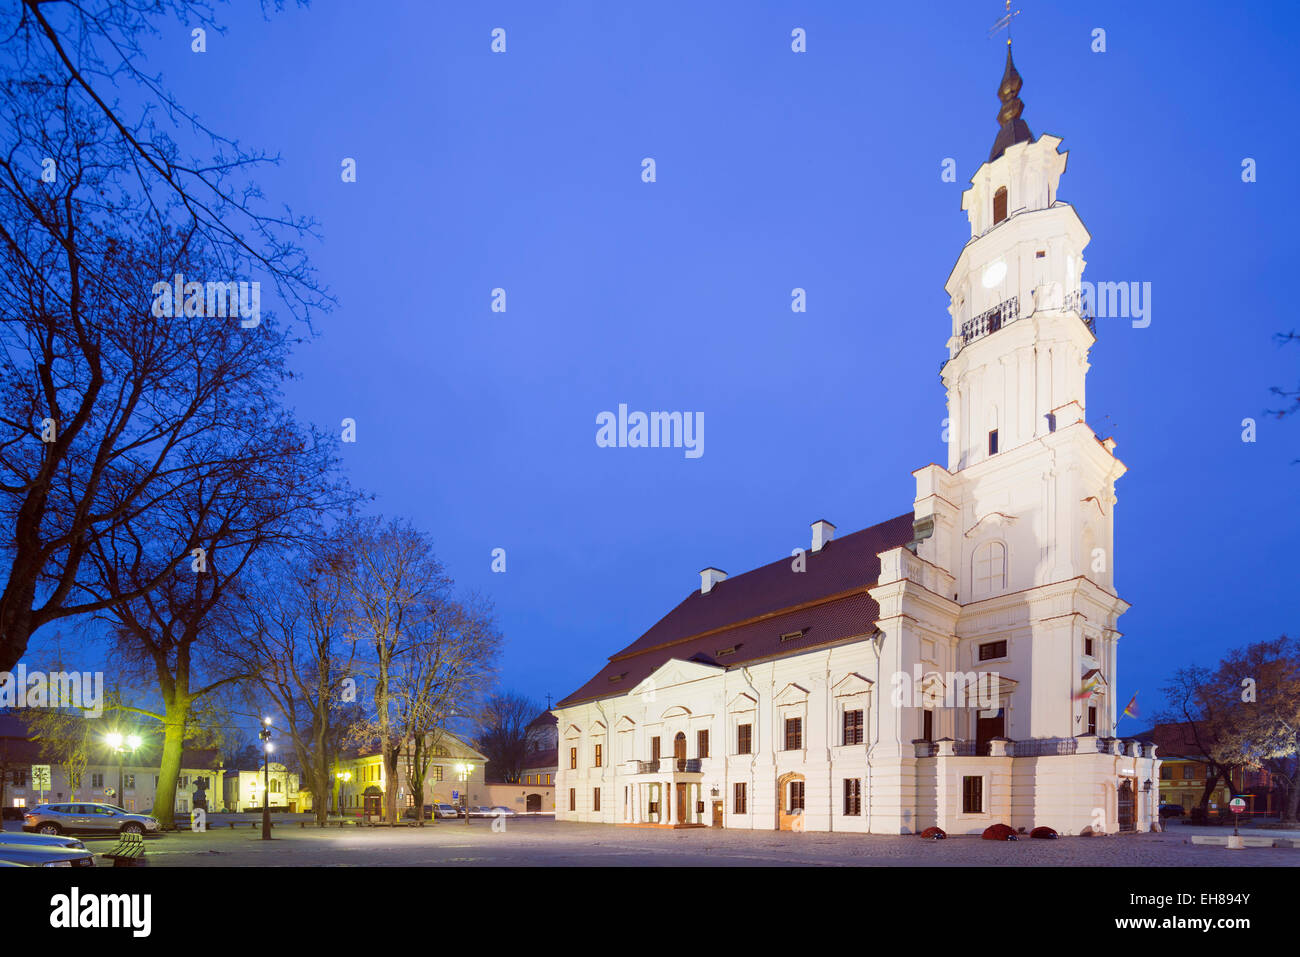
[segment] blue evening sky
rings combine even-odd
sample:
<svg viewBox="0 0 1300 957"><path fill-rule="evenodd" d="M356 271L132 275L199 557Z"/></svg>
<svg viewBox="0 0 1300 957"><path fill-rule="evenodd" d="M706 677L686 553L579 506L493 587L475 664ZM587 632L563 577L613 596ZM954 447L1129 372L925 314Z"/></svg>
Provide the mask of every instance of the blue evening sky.
<svg viewBox="0 0 1300 957"><path fill-rule="evenodd" d="M538 697L567 695L698 585L698 569L712 564L737 574L807 545L810 521L825 516L846 533L910 510L916 467L946 460L940 436L945 397L937 374L949 330L943 283L969 233L959 195L993 143L1005 44L986 35L1001 2L672 2L364 3L323 0L264 19L251 1L217 9L229 31L196 55L179 25L148 43L151 67L211 126L283 158L257 178L267 195L321 221L312 259L340 303L295 363L305 377L290 397L302 416L332 429L355 417L359 441L343 448L353 481L378 495L377 512L408 516L430 533L456 582L493 598L507 639L502 684ZM1152 324L1102 319L1088 383L1088 420L1130 468L1117 488L1117 589L1134 607L1121 621L1120 704L1137 690L1145 724L1168 672L1189 662L1213 663L1225 648L1296 630L1300 419L1268 420L1269 385L1297 385L1300 347L1279 348L1272 334L1298 326L1290 299L1296 249L1297 8L1290 4L1016 2L1015 53L1030 130L1062 136L1071 158L1060 191L1092 232L1085 279L1151 282ZM703 412L705 451L597 448L595 416L622 403L633 409ZM807 30L808 53L790 52L792 28ZM358 182L341 182L341 158L357 159ZM1258 419L1258 442L1242 443L1242 418ZM1258 161L1258 183L1241 182L1242 158ZM807 289L808 312L790 311L793 287ZM491 572L491 549L506 548L507 573ZM506 29L507 53L490 52L490 31ZM642 158L655 158L658 182L641 182ZM958 183L940 181L945 157L957 160ZM507 312L490 311L492 288L506 289ZM1106 29L1106 53L1090 50L1096 27Z"/></svg>

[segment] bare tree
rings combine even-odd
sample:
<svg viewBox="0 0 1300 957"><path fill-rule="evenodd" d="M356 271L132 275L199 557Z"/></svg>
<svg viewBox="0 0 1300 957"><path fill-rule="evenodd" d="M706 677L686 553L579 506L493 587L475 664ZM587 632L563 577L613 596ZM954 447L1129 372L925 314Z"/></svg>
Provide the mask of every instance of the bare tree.
<svg viewBox="0 0 1300 957"><path fill-rule="evenodd" d="M231 359L229 321L190 314L150 320L152 289L178 275L207 280L268 282L307 335L311 311L329 305L296 241L312 233L312 224L287 212L266 212L249 174L267 159L203 127L141 67L140 38L156 31L159 18L173 15L215 27L206 4L166 0L55 3L25 0L0 12L0 73L8 76L0 102L0 129L6 148L0 159L0 546L8 560L0 600L0 669L10 668L22 655L33 632L50 621L104 609L105 604L76 600L81 565L99 537L198 479L204 468L177 471L215 402L228 390L283 374L280 363L260 372ZM129 121L107 91L127 85L146 102L143 111ZM154 568L154 580L137 582L136 596L162 582L191 546L187 544ZM168 125L203 143L207 158L187 157L164 126ZM248 342L272 338L283 348L288 333L241 329Z"/></svg>
<svg viewBox="0 0 1300 957"><path fill-rule="evenodd" d="M1221 780L1230 790L1233 786L1232 775L1244 768L1244 761L1233 739L1232 728L1234 702L1224 694L1222 684L1213 670L1198 666L1190 666L1178 670L1162 691L1170 707L1159 716L1161 720L1176 725L1181 729L1184 739L1192 742L1197 753L1193 756L1205 764L1206 772L1204 786L1199 802L1201 815L1207 819L1210 799Z"/></svg>
<svg viewBox="0 0 1300 957"><path fill-rule="evenodd" d="M385 794L385 821L391 824L398 821L397 797L398 763L413 729L430 729L446 714L444 702L478 679L496 650L495 629L486 613L472 619L449 612L451 583L428 538L405 521L370 518L354 522L344 531L342 540L350 555L351 637L362 649L355 660L365 669L371 691L368 719L354 730L354 740L380 750L389 786ZM425 748L424 735L418 736L418 748Z"/></svg>
<svg viewBox="0 0 1300 957"><path fill-rule="evenodd" d="M283 720L313 795L313 809L318 825L325 826L339 746L353 717L345 706L356 684L350 660L352 646L344 639L347 621L346 555L338 551L332 538L317 546L310 546L291 558L272 560L244 579L225 645L228 655L242 662L243 670L251 675L256 691L270 699Z"/></svg>
<svg viewBox="0 0 1300 957"><path fill-rule="evenodd" d="M158 791L159 822L172 827L172 804L183 744L189 734L192 715L203 699L224 686L249 678L244 662L224 653L221 626L236 598L241 577L255 557L320 540L323 517L350 506L353 494L337 477L334 448L320 436L304 431L267 399L261 406L221 409L224 420L245 426L233 433L212 422L204 433L204 441L219 446L211 455L227 464L204 475L202 481L96 539L89 555L93 580L80 586L107 608L100 616L111 622L116 649L124 667L157 687L161 707L137 710L162 722L164 735ZM157 585L159 568L175 567L170 558L181 544L194 546L189 564L173 570Z"/></svg>
<svg viewBox="0 0 1300 957"><path fill-rule="evenodd" d="M417 819L423 824L424 787L430 767L452 716L472 712L489 679L500 645L500 636L489 603L473 596L464 601L446 600L430 610L430 621L397 661L392 686L408 784L417 812Z"/></svg>
<svg viewBox="0 0 1300 957"><path fill-rule="evenodd" d="M511 783L518 782L526 758L527 726L542 709L538 702L518 692L502 692L491 695L485 702L477 718L478 730L474 746L488 757L489 766L499 780Z"/></svg>
<svg viewBox="0 0 1300 957"><path fill-rule="evenodd" d="M1285 636L1277 639L1253 643L1225 654L1215 675L1215 682L1227 716L1220 736L1225 750L1244 766L1268 771L1273 779L1281 785L1285 795L1281 816L1284 822L1294 824L1300 810L1300 642Z"/></svg>

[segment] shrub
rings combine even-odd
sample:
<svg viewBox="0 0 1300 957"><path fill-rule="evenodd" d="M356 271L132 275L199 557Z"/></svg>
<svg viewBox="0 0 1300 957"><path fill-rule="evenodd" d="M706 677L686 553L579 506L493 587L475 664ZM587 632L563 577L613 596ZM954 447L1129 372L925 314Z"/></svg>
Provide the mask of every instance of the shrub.
<svg viewBox="0 0 1300 957"><path fill-rule="evenodd" d="M982 839L989 840L1000 840L1013 841L1018 839L1015 830L1004 824L994 824L985 829L982 835Z"/></svg>

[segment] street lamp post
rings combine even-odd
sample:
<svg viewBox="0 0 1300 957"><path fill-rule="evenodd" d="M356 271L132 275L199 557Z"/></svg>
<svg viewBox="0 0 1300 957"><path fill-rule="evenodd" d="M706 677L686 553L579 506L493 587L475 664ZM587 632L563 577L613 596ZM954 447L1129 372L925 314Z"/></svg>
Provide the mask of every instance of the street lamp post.
<svg viewBox="0 0 1300 957"><path fill-rule="evenodd" d="M473 765L468 763L461 763L456 766L457 770L460 774L463 784L463 796L465 811L465 824L468 826L470 822L470 814L469 795L468 788L469 778Z"/></svg>
<svg viewBox="0 0 1300 957"><path fill-rule="evenodd" d="M262 840L271 840L271 827L269 805L269 758L273 748L271 741L272 734L270 717L265 717L264 726L258 735L264 746L264 773L262 811Z"/></svg>
<svg viewBox="0 0 1300 957"><path fill-rule="evenodd" d="M123 790L124 786L124 757L127 749L133 753L141 747L142 739L137 735L124 736L118 732L112 732L105 735L105 742L117 754L119 761L119 777L117 794L119 805L125 810Z"/></svg>
<svg viewBox="0 0 1300 957"><path fill-rule="evenodd" d="M335 799L335 812L342 816L340 783L341 781L344 785L351 780L351 771L336 772Z"/></svg>

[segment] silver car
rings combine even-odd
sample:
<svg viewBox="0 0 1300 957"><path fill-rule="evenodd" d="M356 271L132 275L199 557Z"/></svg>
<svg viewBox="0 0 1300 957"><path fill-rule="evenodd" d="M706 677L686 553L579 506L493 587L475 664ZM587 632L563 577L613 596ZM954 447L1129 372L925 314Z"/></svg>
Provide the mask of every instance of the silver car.
<svg viewBox="0 0 1300 957"><path fill-rule="evenodd" d="M156 832L160 829L159 822L151 816L131 813L113 805L84 803L69 803L36 806L24 815L23 831L51 835L70 833L129 833L142 834Z"/></svg>
<svg viewBox="0 0 1300 957"><path fill-rule="evenodd" d="M0 832L0 844L49 847L61 847L77 849L85 849L84 843L75 837L53 834L43 834L16 832Z"/></svg>
<svg viewBox="0 0 1300 957"><path fill-rule="evenodd" d="M94 855L89 850L70 848L15 844L0 844L0 863L44 867L94 867Z"/></svg>

